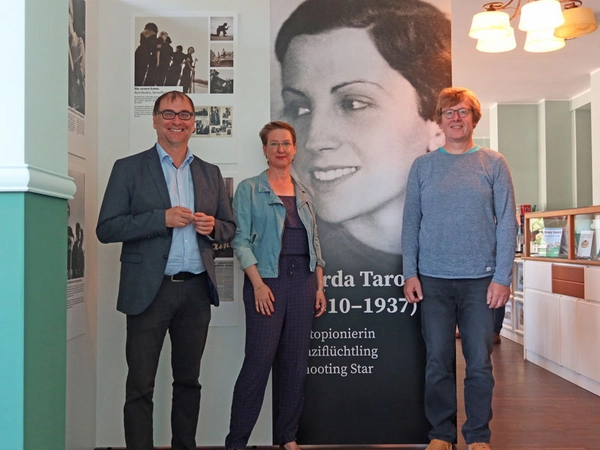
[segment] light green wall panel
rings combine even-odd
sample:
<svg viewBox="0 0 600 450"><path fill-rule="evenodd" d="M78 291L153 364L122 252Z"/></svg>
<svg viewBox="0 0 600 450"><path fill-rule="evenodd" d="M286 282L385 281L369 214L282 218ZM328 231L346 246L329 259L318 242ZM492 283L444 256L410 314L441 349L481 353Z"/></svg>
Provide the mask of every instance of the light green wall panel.
<svg viewBox="0 0 600 450"><path fill-rule="evenodd" d="M14 3L23 3L25 8L25 42L11 41L16 44L20 44L25 56L24 112L25 136L25 163L58 174L67 175L68 142L67 137L67 115L66 111L67 97L68 58L67 45L68 15L68 0L27 0Z"/></svg>
<svg viewBox="0 0 600 450"><path fill-rule="evenodd" d="M547 210L564 209L574 207L573 178L573 163L571 118L570 101L544 101L541 106L545 111L545 121L546 167L546 184Z"/></svg>
<svg viewBox="0 0 600 450"><path fill-rule="evenodd" d="M536 105L498 105L498 151L504 155L507 160L512 176L515 189L516 204L538 204L539 195L538 178L538 117Z"/></svg>
<svg viewBox="0 0 600 450"><path fill-rule="evenodd" d="M0 220L0 281L2 288L2 321L0 329L0 381L0 448L15 449L65 450L66 344L66 246L67 210L66 200L26 193L0 193L0 216L11 220Z"/></svg>
<svg viewBox="0 0 600 450"><path fill-rule="evenodd" d="M592 206L593 202L592 195L592 144L591 121L591 111L588 107L587 109L579 109L575 111L576 173L576 197L577 201L575 206L580 207Z"/></svg>
<svg viewBox="0 0 600 450"><path fill-rule="evenodd" d="M490 148L490 139L488 138L474 138L473 140L475 144L479 145L483 147Z"/></svg>

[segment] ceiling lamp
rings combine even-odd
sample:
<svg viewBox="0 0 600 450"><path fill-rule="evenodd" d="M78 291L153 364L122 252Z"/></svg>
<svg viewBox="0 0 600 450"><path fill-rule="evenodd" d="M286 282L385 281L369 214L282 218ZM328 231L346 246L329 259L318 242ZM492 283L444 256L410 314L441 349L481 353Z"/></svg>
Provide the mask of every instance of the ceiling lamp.
<svg viewBox="0 0 600 450"><path fill-rule="evenodd" d="M558 0L538 0L523 5L520 12L520 16L519 29L523 31L539 31L553 29L564 23L561 6Z"/></svg>
<svg viewBox="0 0 600 450"><path fill-rule="evenodd" d="M555 51L565 46L564 39L570 39L594 32L597 28L593 11L589 8L581 7L583 1L577 0L510 0L506 3L498 2L487 3L482 6L485 11L474 15L469 33L470 37L478 40L476 49L483 52L496 53L509 51L515 48L514 28L510 25L510 21L520 14L519 29L528 33L524 50L537 53ZM510 17L504 10L514 10Z"/></svg>
<svg viewBox="0 0 600 450"><path fill-rule="evenodd" d="M516 47L516 42L514 34L514 29L510 26L510 33L507 37L492 39L479 39L476 46L476 49L482 52L491 53L499 53L506 52L512 50Z"/></svg>
<svg viewBox="0 0 600 450"><path fill-rule="evenodd" d="M558 38L554 36L554 29L549 29L547 30L531 31L527 32L526 43L525 41L524 49L529 52L540 53L549 52L559 50L565 46L565 40L562 38Z"/></svg>
<svg viewBox="0 0 600 450"><path fill-rule="evenodd" d="M556 37L567 39L575 38L594 32L598 27L592 9L585 7L578 6L566 7L563 12L563 16L565 20L564 24L556 28L554 33Z"/></svg>

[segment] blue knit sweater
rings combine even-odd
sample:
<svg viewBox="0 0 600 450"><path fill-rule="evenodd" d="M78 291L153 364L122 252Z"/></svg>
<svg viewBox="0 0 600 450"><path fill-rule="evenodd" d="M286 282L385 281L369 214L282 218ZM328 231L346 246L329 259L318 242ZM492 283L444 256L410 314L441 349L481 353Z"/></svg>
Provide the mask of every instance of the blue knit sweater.
<svg viewBox="0 0 600 450"><path fill-rule="evenodd" d="M403 269L405 279L421 274L428 276L448 279L493 277L493 281L506 286L510 285L516 240L517 227L513 184L505 158L498 152L485 148L481 148L476 151L460 154L451 154L439 149L421 156L414 161L409 175L402 230Z"/></svg>

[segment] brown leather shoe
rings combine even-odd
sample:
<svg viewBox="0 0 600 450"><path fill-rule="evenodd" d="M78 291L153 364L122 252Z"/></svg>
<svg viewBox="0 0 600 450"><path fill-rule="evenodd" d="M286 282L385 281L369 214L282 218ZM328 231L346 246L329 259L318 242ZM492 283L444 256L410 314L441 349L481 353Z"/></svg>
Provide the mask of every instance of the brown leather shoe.
<svg viewBox="0 0 600 450"><path fill-rule="evenodd" d="M499 333L494 333L493 340L493 344L496 345L500 345L501 343L501 337Z"/></svg>
<svg viewBox="0 0 600 450"><path fill-rule="evenodd" d="M445 441L437 439L433 439L429 444L425 450L456 450L456 449L455 445L450 442Z"/></svg>

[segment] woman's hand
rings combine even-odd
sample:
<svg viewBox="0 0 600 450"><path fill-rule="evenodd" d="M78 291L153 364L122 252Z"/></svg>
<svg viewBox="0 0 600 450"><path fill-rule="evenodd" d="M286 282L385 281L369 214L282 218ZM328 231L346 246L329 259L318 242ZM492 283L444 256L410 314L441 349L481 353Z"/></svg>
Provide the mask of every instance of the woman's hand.
<svg viewBox="0 0 600 450"><path fill-rule="evenodd" d="M320 290L317 290L316 292L315 313L315 317L319 317L325 313L326 309L326 300L324 291Z"/></svg>
<svg viewBox="0 0 600 450"><path fill-rule="evenodd" d="M267 285L263 283L260 287L254 288L255 304L256 309L258 313L263 315L270 316L274 311L274 305L275 299L273 293Z"/></svg>

